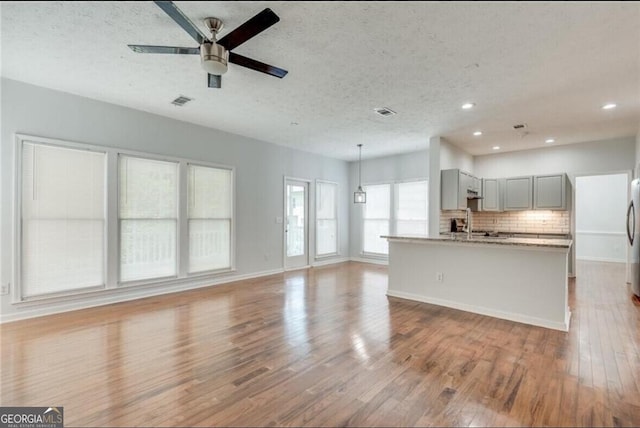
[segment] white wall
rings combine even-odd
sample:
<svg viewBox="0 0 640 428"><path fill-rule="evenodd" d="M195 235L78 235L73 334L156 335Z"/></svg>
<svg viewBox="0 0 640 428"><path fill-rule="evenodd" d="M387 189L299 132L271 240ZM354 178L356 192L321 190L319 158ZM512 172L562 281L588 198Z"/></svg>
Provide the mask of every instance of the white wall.
<svg viewBox="0 0 640 428"><path fill-rule="evenodd" d="M436 136L429 139L429 204L428 235L432 237L439 235L439 231L441 199L440 195L441 183L441 174L440 170L441 154L440 155L442 142L441 138Z"/></svg>
<svg viewBox="0 0 640 428"><path fill-rule="evenodd" d="M626 219L628 176L624 174L608 174L606 175L584 176L576 177L575 194L575 219L575 239L576 259L616 262L626 263L627 255L627 240L625 227Z"/></svg>
<svg viewBox="0 0 640 428"><path fill-rule="evenodd" d="M589 142L513 152L508 152L474 157L474 173L479 177L502 177L567 172L571 178L577 173L615 172L634 169L635 143L634 137L601 141Z"/></svg>
<svg viewBox="0 0 640 428"><path fill-rule="evenodd" d="M362 162L362 185L410 180L429 179L429 150L420 151L384 157L364 160ZM362 222L363 204L353 204L353 193L358 185L358 161L349 163L350 171L350 226L350 256L356 258L361 256L362 234Z"/></svg>
<svg viewBox="0 0 640 428"><path fill-rule="evenodd" d="M443 139L442 138L440 149L440 170L453 169L459 169L470 173L474 173L475 168L473 156Z"/></svg>
<svg viewBox="0 0 640 428"><path fill-rule="evenodd" d="M12 222L15 132L78 142L174 156L236 166L236 257L237 277L281 270L283 266L283 225L275 223L275 218L283 215L283 176L331 180L339 183L339 211L338 215L340 255L347 258L349 254L349 236L348 231L351 187L349 181L349 166L346 162L302 152L236 135L131 109L9 80L2 78L1 183L2 200L0 226L1 240L0 281L5 284L11 281L13 264L12 249L14 226ZM109 300L102 297L81 298L73 303L50 303L43 306L12 306L9 296L2 296L0 306L3 320L32 314L93 305ZM140 290L129 292L120 290L108 298L112 301L127 299L140 294ZM149 291L158 294L159 289Z"/></svg>
<svg viewBox="0 0 640 428"><path fill-rule="evenodd" d="M439 155L430 161L430 177L433 182L438 184L431 189L430 195L429 224L429 236L439 236L440 232L441 205L441 171L449 169L458 169L470 173L474 173L474 159L471 155L441 138L436 137L430 139L431 149Z"/></svg>
<svg viewBox="0 0 640 428"><path fill-rule="evenodd" d="M634 174L634 178L636 178L640 177L640 126L636 135L635 154L635 165L636 165Z"/></svg>

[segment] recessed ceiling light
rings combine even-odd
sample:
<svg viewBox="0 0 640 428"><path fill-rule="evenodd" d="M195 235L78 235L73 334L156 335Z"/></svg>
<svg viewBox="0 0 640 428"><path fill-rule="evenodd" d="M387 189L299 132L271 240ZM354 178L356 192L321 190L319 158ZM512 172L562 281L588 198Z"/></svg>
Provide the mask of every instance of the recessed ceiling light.
<svg viewBox="0 0 640 428"><path fill-rule="evenodd" d="M472 133L474 134L472 135L476 136L480 136L482 135L482 131L476 131Z"/></svg>
<svg viewBox="0 0 640 428"><path fill-rule="evenodd" d="M556 142L555 141L555 139L551 138L549 138L545 140L545 143L549 143L548 144Z"/></svg>
<svg viewBox="0 0 640 428"><path fill-rule="evenodd" d="M466 103L462 105L462 109L470 109L474 107L475 105L475 103Z"/></svg>
<svg viewBox="0 0 640 428"><path fill-rule="evenodd" d="M500 148L500 146L493 146L492 149L495 150L499 150Z"/></svg>
<svg viewBox="0 0 640 428"><path fill-rule="evenodd" d="M607 103L602 106L602 109L607 110L615 108L618 105L614 103Z"/></svg>

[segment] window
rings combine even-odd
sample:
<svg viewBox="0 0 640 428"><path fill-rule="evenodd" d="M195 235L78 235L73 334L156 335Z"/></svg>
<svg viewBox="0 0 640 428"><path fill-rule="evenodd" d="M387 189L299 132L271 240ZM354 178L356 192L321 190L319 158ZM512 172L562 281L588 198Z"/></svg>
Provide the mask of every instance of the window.
<svg viewBox="0 0 640 428"><path fill-rule="evenodd" d="M235 173L233 168L200 162L192 164L190 160L17 134L16 152L19 164L16 180L16 204L18 220L15 225L16 247L16 285L15 302L111 289L124 284L168 285L183 281L190 274L213 275L233 268L235 223L234 214L234 191Z"/></svg>
<svg viewBox="0 0 640 428"><path fill-rule="evenodd" d="M367 201L364 205L363 220L363 251L366 253L381 254L385 255L388 254L388 243L386 239L380 238L381 235L388 235L390 228L390 215L391 211L390 200L390 194L391 186L387 184L375 185L363 186L367 196Z"/></svg>
<svg viewBox="0 0 640 428"><path fill-rule="evenodd" d="M398 183L395 190L396 198L395 234L406 235L427 235L428 231L428 190L427 181L417 181L413 182Z"/></svg>
<svg viewBox="0 0 640 428"><path fill-rule="evenodd" d="M337 254L337 184L329 182L317 181L316 208L316 256L323 256Z"/></svg>
<svg viewBox="0 0 640 428"><path fill-rule="evenodd" d="M177 276L177 268L176 245L177 241L178 183L178 163L121 155L119 159L120 278L121 282Z"/></svg>
<svg viewBox="0 0 640 428"><path fill-rule="evenodd" d="M22 227L21 254L21 298L105 285L105 169L106 153L31 142L23 140L21 146L22 156L21 223Z"/></svg>
<svg viewBox="0 0 640 428"><path fill-rule="evenodd" d="M188 165L188 219L189 241L189 273L201 272L227 268L231 268L231 238L232 216L232 170L194 165Z"/></svg>

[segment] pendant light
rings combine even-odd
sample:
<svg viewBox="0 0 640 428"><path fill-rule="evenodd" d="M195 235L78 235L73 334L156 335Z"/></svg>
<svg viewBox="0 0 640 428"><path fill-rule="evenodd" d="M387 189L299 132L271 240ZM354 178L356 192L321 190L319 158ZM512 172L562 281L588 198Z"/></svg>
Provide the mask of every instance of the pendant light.
<svg viewBox="0 0 640 428"><path fill-rule="evenodd" d="M366 203L366 194L363 190L361 184L361 156L362 144L358 144L359 150L359 161L358 165L359 173L359 180L358 184L359 184L357 189L354 193L354 203Z"/></svg>

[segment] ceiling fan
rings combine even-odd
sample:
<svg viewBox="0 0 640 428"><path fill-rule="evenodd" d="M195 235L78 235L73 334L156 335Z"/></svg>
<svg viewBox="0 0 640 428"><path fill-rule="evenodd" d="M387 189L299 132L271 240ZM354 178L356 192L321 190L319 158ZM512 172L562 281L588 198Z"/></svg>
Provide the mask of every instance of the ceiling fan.
<svg viewBox="0 0 640 428"><path fill-rule="evenodd" d="M279 21L279 17L268 7L219 40L216 40L216 36L223 26L222 21L216 18L205 18L205 24L212 34L210 38L206 37L172 1L155 1L154 3L158 6L193 38L198 43L199 48L144 45L127 45L135 52L139 53L200 55L202 68L208 73L208 88L221 88L221 75L226 72L229 62L257 71L277 77L282 79L289 71L231 52L235 48Z"/></svg>

